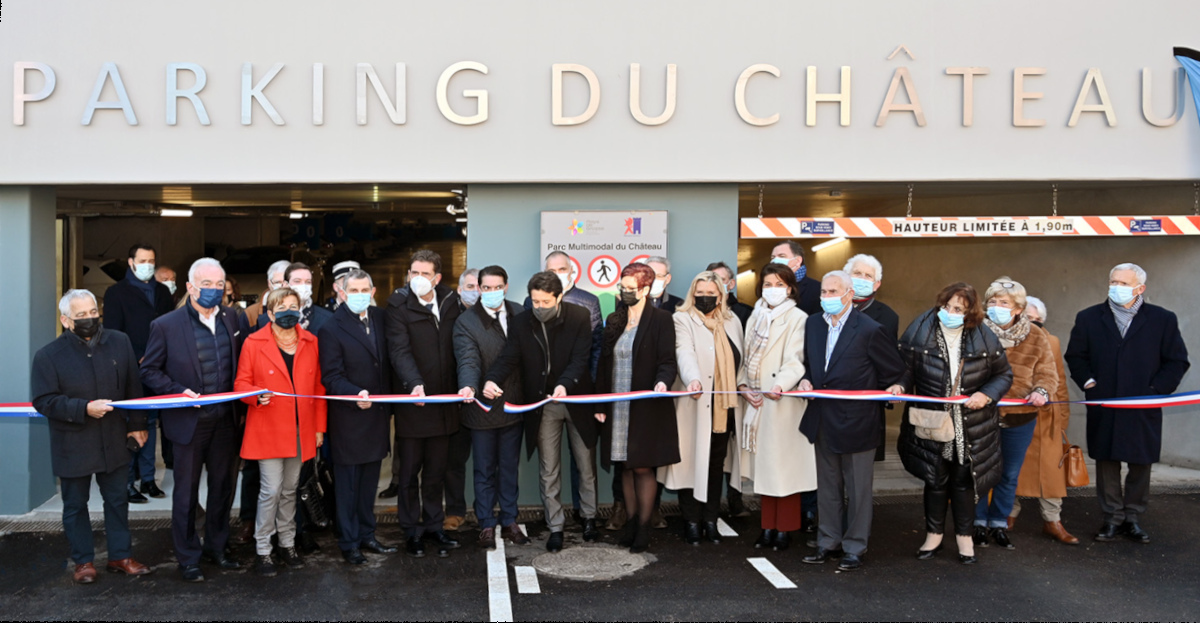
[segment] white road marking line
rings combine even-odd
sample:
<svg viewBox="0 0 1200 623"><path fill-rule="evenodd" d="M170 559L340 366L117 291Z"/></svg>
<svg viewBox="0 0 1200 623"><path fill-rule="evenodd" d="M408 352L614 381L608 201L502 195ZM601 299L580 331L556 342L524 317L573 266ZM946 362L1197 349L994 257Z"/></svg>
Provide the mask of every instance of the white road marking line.
<svg viewBox="0 0 1200 623"><path fill-rule="evenodd" d="M718 532L721 536L735 538L733 537L738 537L738 533L722 519L718 517L717 522Z"/></svg>
<svg viewBox="0 0 1200 623"><path fill-rule="evenodd" d="M518 593L523 594L540 594L540 587L535 568L531 566L515 566L514 569L516 577Z"/></svg>
<svg viewBox="0 0 1200 623"><path fill-rule="evenodd" d="M797 585L784 576L768 559L759 557L760 558L747 558L748 562L777 589L792 589L797 588Z"/></svg>
<svg viewBox="0 0 1200 623"><path fill-rule="evenodd" d="M486 554L489 601L490 621L497 622L512 622L513 618L510 590L508 580L504 540L500 537L496 542L496 548Z"/></svg>

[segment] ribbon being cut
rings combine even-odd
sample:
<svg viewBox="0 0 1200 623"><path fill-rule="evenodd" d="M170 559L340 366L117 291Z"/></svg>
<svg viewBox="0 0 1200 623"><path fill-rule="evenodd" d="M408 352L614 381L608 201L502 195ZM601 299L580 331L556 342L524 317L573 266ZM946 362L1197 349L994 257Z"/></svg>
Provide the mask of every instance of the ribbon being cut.
<svg viewBox="0 0 1200 623"><path fill-rule="evenodd" d="M905 402L943 404L961 404L969 400L969 396L937 397L902 394L894 395L885 391L863 390L813 390L782 392L782 397L890 402ZM111 402L112 407L137 410L194 407L237 400L266 393L267 390L203 395L193 398L181 394ZM526 405L504 404L504 411L510 413L523 413L535 410L550 402L569 404L597 404L625 400L638 400L667 397L674 398L714 392L663 391L638 391L636 392L567 396L556 400L548 398ZM1048 404L1076 404L1133 409L1200 405L1200 391L1165 396L1146 396L1097 400L1068 401ZM329 400L407 404L474 402L486 411L494 408L479 400L454 394L423 396L404 395L346 396L301 396L293 394L275 393L280 396L317 398ZM0 403L0 417L40 417L30 403ZM997 406L1019 406L1028 404L1025 400L1002 399ZM749 394L754 392L726 392L737 394Z"/></svg>

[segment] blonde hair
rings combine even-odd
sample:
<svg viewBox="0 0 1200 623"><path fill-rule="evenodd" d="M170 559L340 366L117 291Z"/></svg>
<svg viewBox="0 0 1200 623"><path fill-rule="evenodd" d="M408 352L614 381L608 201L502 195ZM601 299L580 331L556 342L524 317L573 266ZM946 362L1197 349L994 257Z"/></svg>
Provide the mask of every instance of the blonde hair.
<svg viewBox="0 0 1200 623"><path fill-rule="evenodd" d="M1026 290L1024 286L1007 276L1001 276L993 281L985 292L983 299L983 303L986 308L987 301L999 294L1002 294L1010 297L1015 308L1023 310L1027 307L1028 303Z"/></svg>
<svg viewBox="0 0 1200 623"><path fill-rule="evenodd" d="M724 285L719 276L713 271L703 271L696 276L691 283L684 301L676 308L676 312L688 312L695 308L695 291L698 284L702 282L711 282L717 287L718 293L717 297L718 302L716 318L722 321L727 320L731 315L727 305L727 300Z"/></svg>
<svg viewBox="0 0 1200 623"><path fill-rule="evenodd" d="M294 290L289 287L285 286L278 289L270 291L267 295L262 310L264 314L269 311L274 311L274 308L289 297L296 297L298 305L301 301L299 294Z"/></svg>

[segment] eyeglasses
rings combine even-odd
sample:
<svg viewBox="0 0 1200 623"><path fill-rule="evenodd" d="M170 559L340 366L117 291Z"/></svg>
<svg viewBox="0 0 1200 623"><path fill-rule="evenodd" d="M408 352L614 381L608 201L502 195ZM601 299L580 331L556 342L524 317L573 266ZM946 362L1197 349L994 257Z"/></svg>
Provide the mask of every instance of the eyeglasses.
<svg viewBox="0 0 1200 623"><path fill-rule="evenodd" d="M1015 282L1009 281L996 281L991 284L992 287L997 287L1009 290L1015 289L1017 285Z"/></svg>

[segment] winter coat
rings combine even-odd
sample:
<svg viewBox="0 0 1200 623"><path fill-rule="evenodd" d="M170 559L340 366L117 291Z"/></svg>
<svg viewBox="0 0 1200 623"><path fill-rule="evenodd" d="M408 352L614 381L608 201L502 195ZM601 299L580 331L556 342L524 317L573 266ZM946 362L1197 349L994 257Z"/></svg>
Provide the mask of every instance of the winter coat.
<svg viewBox="0 0 1200 623"><path fill-rule="evenodd" d="M1043 388L1049 396L1055 396L1059 382L1055 364L1056 359L1049 334L1043 329L1033 325L1025 339L1011 348L1004 350L1013 373L1013 382L1005 398L1025 399L1037 388ZM1020 406L1016 407L1003 407L999 410L1003 416L1012 413L1030 413L1037 410L1031 406Z"/></svg>
<svg viewBox="0 0 1200 623"><path fill-rule="evenodd" d="M417 296L406 289L395 292L389 297L386 312L387 340L396 381L393 385L397 393L408 394L417 386L423 386L426 395L455 394L459 389L453 349L453 329L461 309L458 297L454 291L440 284L433 289L439 315L437 319ZM409 438L423 438L454 434L459 428L461 403L432 404L427 402L423 407L412 404L396 404L397 424L397 436Z"/></svg>
<svg viewBox="0 0 1200 623"><path fill-rule="evenodd" d="M477 303L459 316L455 326L453 339L457 368L459 388L469 387L473 389L478 400L488 402L482 395L485 375L505 346L507 338L499 319L493 317L481 304ZM504 403L523 404L520 370L514 370L503 382L498 384L503 391L503 396L491 402L492 410L485 411L473 402L462 407L463 426L475 430L482 430L506 427L523 421L523 415L518 413L505 413ZM516 316L525 310L517 304L509 301L503 301L510 332Z"/></svg>
<svg viewBox="0 0 1200 623"><path fill-rule="evenodd" d="M1070 404L1048 404L1039 409L1033 438L1026 454L1019 477L1017 491L1017 496L1043 498L1061 498L1067 496L1065 465L1063 461L1062 444L1069 422ZM1060 343L1058 338L1047 333L1056 371L1057 387L1050 397L1053 402L1064 403L1070 399L1066 379Z"/></svg>
<svg viewBox="0 0 1200 623"><path fill-rule="evenodd" d="M324 325L318 334L319 355L321 366L322 382L328 394L338 396L357 395L365 389L370 395L391 395L392 373L386 335L384 310L373 306L367 310L371 334L365 331L360 317L343 304ZM360 409L355 402L331 400L327 402L327 424L331 460L336 465L359 465L382 460L390 451L392 408L388 403L374 403L367 409Z"/></svg>
<svg viewBox="0 0 1200 623"><path fill-rule="evenodd" d="M316 455L316 433L326 432L327 414L327 401L319 398L296 398L274 395L268 404L259 404L257 395L242 400L249 405L240 455L243 459L252 460L296 457L297 437L300 443L300 458L307 461ZM298 339L291 375L273 335L273 325L269 323L244 340L233 391L242 392L258 389L308 396L322 396L326 393L321 381L317 337L297 326Z"/></svg>

